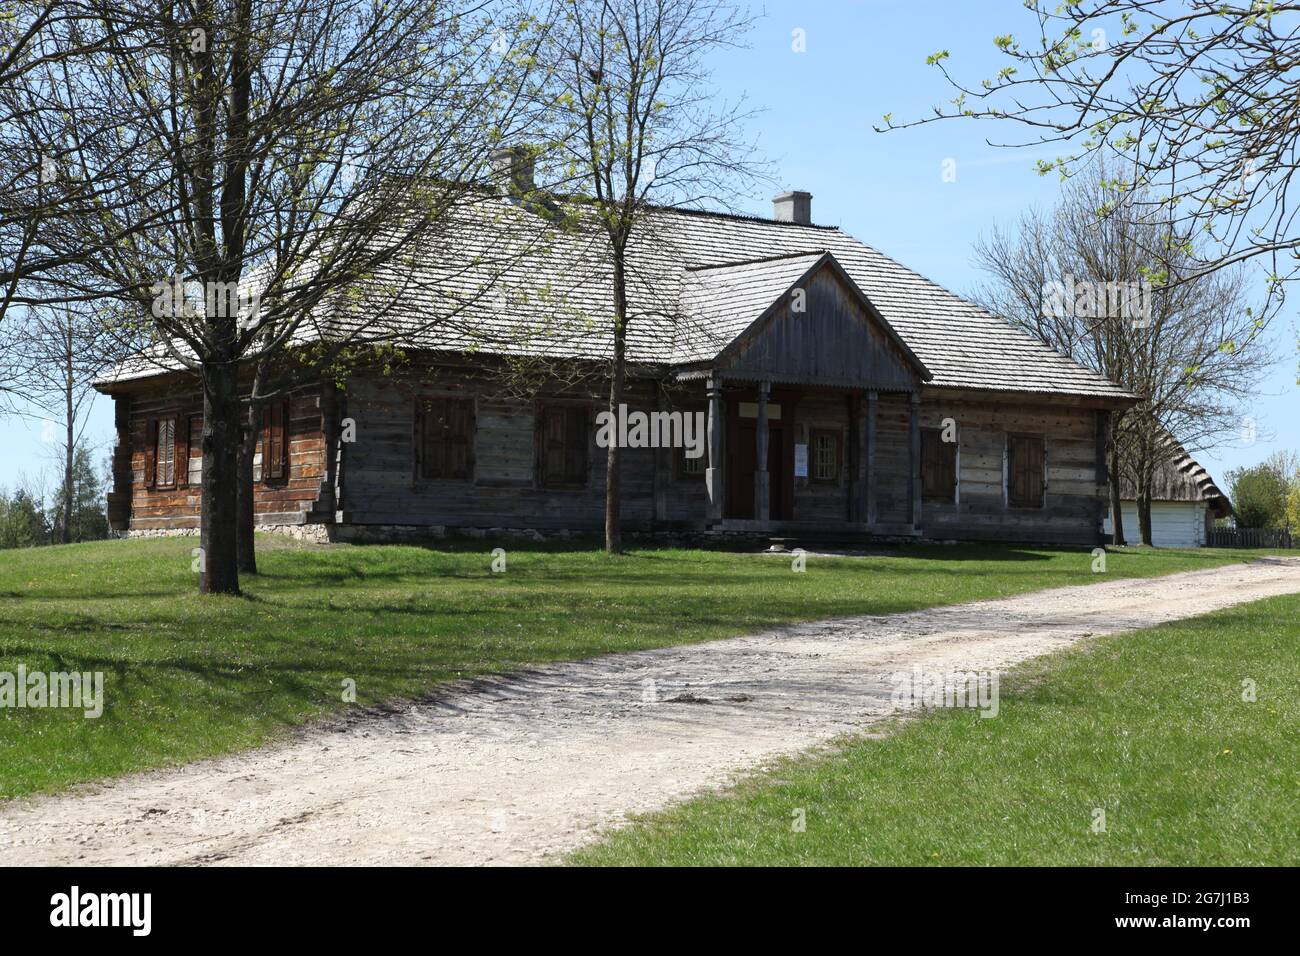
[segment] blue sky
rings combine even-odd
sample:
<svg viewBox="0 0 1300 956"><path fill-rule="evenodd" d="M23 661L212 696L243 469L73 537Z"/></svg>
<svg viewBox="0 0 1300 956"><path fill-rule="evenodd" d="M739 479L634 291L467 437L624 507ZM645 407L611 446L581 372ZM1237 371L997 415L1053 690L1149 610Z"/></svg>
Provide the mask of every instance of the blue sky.
<svg viewBox="0 0 1300 956"><path fill-rule="evenodd" d="M922 116L951 95L937 72L923 61L938 48L951 51L950 66L958 76L979 79L1002 66L991 41L996 34L1022 31L1029 21L1020 0L933 0L925 4L901 0L805 0L754 5L761 17L743 49L725 51L716 58L716 84L725 97L745 96L750 106L763 111L751 125L783 186L812 192L814 221L838 226L956 292L967 294L981 278L972 261L972 244L996 222L1012 223L1025 208L1053 203L1059 183L1032 172L1033 161L1048 151L997 149L985 141L1013 140L1018 131L983 122L948 122L881 135L871 129L888 112L898 119ZM1300 449L1300 390L1297 386L1296 309L1292 304L1275 322L1271 333L1278 362L1246 414L1256 421L1258 438L1252 445L1240 440L1197 456L1218 480L1230 468L1259 461L1278 448ZM41 440L45 425L12 419L0 420L0 485L10 486L23 474L33 477L51 467L51 445ZM88 434L106 450L112 438L112 404L102 397L96 404ZM770 203L763 199L742 205L746 211L770 215ZM946 159L955 160L956 181L944 182L941 170ZM792 50L794 30L804 30L806 52Z"/></svg>

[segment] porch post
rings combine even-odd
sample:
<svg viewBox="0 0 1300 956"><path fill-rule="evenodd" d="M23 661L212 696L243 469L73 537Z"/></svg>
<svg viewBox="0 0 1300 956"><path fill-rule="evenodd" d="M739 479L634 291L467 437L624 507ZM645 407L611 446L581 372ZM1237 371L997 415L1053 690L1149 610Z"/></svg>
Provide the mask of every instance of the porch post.
<svg viewBox="0 0 1300 956"><path fill-rule="evenodd" d="M869 527L877 523L877 509L876 496L877 484L875 472L877 441L877 405L878 393L870 390L867 394L866 437L866 521Z"/></svg>
<svg viewBox="0 0 1300 956"><path fill-rule="evenodd" d="M867 455L867 404L864 393L858 393L853 397L851 408L853 460L852 465L853 482L850 488L849 515L851 521L860 523L866 521Z"/></svg>
<svg viewBox="0 0 1300 956"><path fill-rule="evenodd" d="M921 493L922 487L920 467L920 429L919 414L920 396L919 392L913 392L910 397L909 435L911 480L910 484L911 514L911 523L914 529L919 529L921 521Z"/></svg>
<svg viewBox="0 0 1300 956"><path fill-rule="evenodd" d="M705 473L706 490L708 499L707 518L711 521L719 521L723 519L724 508L723 434L724 430L722 415L722 383L719 376L711 376L707 382L708 410L707 432L708 454L708 462Z"/></svg>
<svg viewBox="0 0 1300 956"><path fill-rule="evenodd" d="M754 478L755 484L755 518L759 521L768 522L770 515L770 476L767 469L768 449L768 402L771 382L763 381L759 385L756 433L756 450L757 458Z"/></svg>
<svg viewBox="0 0 1300 956"><path fill-rule="evenodd" d="M667 493L673 467L672 450L667 447L660 447L653 450L654 460L653 485L654 503L654 519L657 526L667 520ZM668 413L668 400L661 382L656 387L656 405L658 412Z"/></svg>

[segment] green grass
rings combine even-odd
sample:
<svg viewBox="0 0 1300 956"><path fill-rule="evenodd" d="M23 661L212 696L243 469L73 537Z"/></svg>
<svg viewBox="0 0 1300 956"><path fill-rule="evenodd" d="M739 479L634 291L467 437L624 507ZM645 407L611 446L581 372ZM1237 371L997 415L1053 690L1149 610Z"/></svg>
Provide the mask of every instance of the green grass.
<svg viewBox="0 0 1300 956"><path fill-rule="evenodd" d="M883 738L855 740L836 753L796 760L747 779L730 792L700 799L641 821L573 857L577 863L613 865L1297 865L1300 854L1300 595L1248 604L1199 618L1102 639L1027 664L1002 681L999 716L987 720L968 710L932 711ZM1105 810L1106 832L1092 832L1094 808ZM1243 680L1256 681L1256 702L1243 701ZM807 830L793 832L793 813L802 808Z"/></svg>
<svg viewBox="0 0 1300 956"><path fill-rule="evenodd" d="M401 546L311 548L269 538L259 542L262 575L245 580L245 598L200 597L191 568L193 539L118 541L0 553L0 671L103 671L107 708L97 721L68 710L0 710L0 799L256 746L306 721L345 710L341 682L355 679L358 706L423 694L441 682L541 662L721 638L792 621L862 613L884 613L1096 580L1088 552L962 547L911 548L893 556L859 559L809 559L806 574L792 573L788 559L720 552L645 549L612 560L597 551L510 546L507 573L491 574L488 541L470 549L433 550ZM1106 577L1147 576L1244 560L1243 552L1146 552L1111 553Z"/></svg>

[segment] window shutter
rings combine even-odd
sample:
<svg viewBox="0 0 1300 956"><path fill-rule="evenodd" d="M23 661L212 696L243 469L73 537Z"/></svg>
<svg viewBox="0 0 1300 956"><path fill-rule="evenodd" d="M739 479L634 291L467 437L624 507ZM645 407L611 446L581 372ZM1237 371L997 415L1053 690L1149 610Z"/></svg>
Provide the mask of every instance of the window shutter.
<svg viewBox="0 0 1300 956"><path fill-rule="evenodd" d="M158 419L155 428L154 482L157 487L172 487L176 480L176 417Z"/></svg>
<svg viewBox="0 0 1300 956"><path fill-rule="evenodd" d="M288 452L287 427L288 415L288 401L279 401L264 406L262 416L262 465L261 472L263 480L281 479L287 476Z"/></svg>
<svg viewBox="0 0 1300 956"><path fill-rule="evenodd" d="M566 482L577 484L585 483L587 468L587 421L586 408L568 408L567 421L564 437L565 450L564 461L564 475Z"/></svg>
<svg viewBox="0 0 1300 956"><path fill-rule="evenodd" d="M156 488L158 423L158 419L149 419L146 428L145 479L146 488Z"/></svg>
<svg viewBox="0 0 1300 956"><path fill-rule="evenodd" d="M425 434L427 413L424 400L416 399L413 429L414 465L414 476L417 480L426 476L424 467L425 453Z"/></svg>
<svg viewBox="0 0 1300 956"><path fill-rule="evenodd" d="M290 402L286 399L280 404L279 413L279 439L280 443L278 460L279 468L277 477L287 478L289 473L290 420Z"/></svg>

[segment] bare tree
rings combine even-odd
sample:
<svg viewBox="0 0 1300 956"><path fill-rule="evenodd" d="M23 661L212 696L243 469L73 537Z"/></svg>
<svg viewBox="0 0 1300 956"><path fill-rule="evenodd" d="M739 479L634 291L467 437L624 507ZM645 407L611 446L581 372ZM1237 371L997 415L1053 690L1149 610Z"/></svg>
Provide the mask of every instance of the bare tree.
<svg viewBox="0 0 1300 956"><path fill-rule="evenodd" d="M24 400L23 413L37 412L62 426L61 449L63 479L61 508L62 520L56 523L63 543L70 541L75 494L74 464L95 398L92 382L124 353L123 344L113 332L114 322L101 319L85 306L36 306L23 310L22 320L8 323L0 331L0 351L9 370L12 393Z"/></svg>
<svg viewBox="0 0 1300 956"><path fill-rule="evenodd" d="M628 329L637 319L631 292L637 281L628 252L634 241L653 242L648 214L653 205L728 205L736 197L735 187L760 171L742 131L747 115L739 105L719 104L712 92L705 57L719 49L739 43L752 21L723 0L565 0L545 56L554 86L555 156L548 157L576 194L575 228L593 229L604 235L611 282L609 384L609 411L616 415L626 390ZM605 542L608 553L620 553L621 448L611 441L606 460ZM642 302L655 310L653 290L646 282Z"/></svg>
<svg viewBox="0 0 1300 956"><path fill-rule="evenodd" d="M200 384L204 400L200 590L237 594L238 453L242 437L241 378L251 361L265 360L310 336L330 336L344 323L350 335L380 334L390 307L412 293L403 280L421 245L459 204L474 201L473 183L493 142L510 132L529 58L500 55L501 31L530 31L532 20L509 20L505 4L458 0L433 5L423 0L120 0L94 4L94 28L111 42L90 54L76 55L77 37L56 28L46 41L73 52L29 72L1 100L28 142L64 143L78 181L97 183L91 199L42 226L43 246L75 265L64 285L67 299L111 297L138 310L160 366L189 370Z"/></svg>
<svg viewBox="0 0 1300 956"><path fill-rule="evenodd" d="M1171 453L1170 434L1187 446L1206 450L1239 431L1241 403L1252 394L1272 358L1260 336L1268 316L1251 303L1241 268L1200 274L1195 250L1165 246L1168 225L1155 207L1140 207L1142 196L1117 189L1103 167L1095 166L1067 184L1058 206L1048 214L1032 212L1022 217L1014 233L997 230L977 245L977 259L992 279L975 295L984 305L1047 344L1138 394L1142 400L1130 412L1113 414L1109 439L1111 510L1116 544L1125 543L1119 485L1126 472L1136 486L1140 542L1151 544L1151 496L1154 471Z"/></svg>

